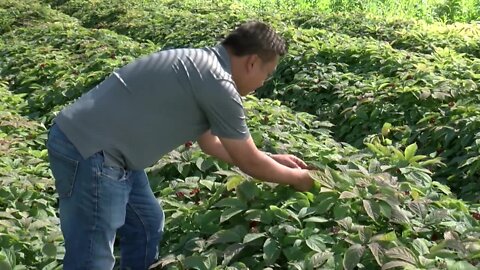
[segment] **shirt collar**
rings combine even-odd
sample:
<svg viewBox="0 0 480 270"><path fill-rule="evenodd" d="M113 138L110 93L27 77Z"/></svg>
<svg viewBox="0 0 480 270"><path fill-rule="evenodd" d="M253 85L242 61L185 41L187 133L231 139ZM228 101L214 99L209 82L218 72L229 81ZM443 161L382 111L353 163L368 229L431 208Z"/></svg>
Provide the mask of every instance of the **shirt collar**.
<svg viewBox="0 0 480 270"><path fill-rule="evenodd" d="M227 50L223 45L220 44L214 47L213 46L213 50L219 59L219 60L221 64L227 72L231 74L231 66L230 57Z"/></svg>

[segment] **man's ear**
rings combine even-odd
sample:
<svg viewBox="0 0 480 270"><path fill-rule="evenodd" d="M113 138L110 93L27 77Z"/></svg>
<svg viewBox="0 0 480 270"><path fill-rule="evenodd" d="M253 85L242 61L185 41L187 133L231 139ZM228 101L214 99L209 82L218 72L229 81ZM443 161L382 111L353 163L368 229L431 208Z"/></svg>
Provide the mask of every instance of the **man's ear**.
<svg viewBox="0 0 480 270"><path fill-rule="evenodd" d="M258 55L254 54L253 54L246 56L246 69L247 73L250 73L254 68L254 67L260 59L259 59Z"/></svg>

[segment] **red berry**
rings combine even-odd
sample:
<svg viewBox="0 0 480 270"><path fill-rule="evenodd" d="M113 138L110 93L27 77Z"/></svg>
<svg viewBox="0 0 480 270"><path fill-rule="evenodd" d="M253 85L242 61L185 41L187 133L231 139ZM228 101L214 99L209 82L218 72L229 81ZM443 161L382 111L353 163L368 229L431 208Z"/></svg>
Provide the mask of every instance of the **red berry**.
<svg viewBox="0 0 480 270"><path fill-rule="evenodd" d="M258 225L258 221L252 220L251 222L250 220L249 227L252 228L259 226Z"/></svg>
<svg viewBox="0 0 480 270"><path fill-rule="evenodd" d="M176 192L176 194L178 198L183 199L185 196L183 192Z"/></svg>
<svg viewBox="0 0 480 270"><path fill-rule="evenodd" d="M476 213L472 213L472 217L477 220L480 220L480 213L478 212Z"/></svg>
<svg viewBox="0 0 480 270"><path fill-rule="evenodd" d="M188 141L183 145L187 148L190 148L193 144L193 142L192 141Z"/></svg>
<svg viewBox="0 0 480 270"><path fill-rule="evenodd" d="M432 242L433 241L435 241L439 240L439 235L435 232L434 232L431 237Z"/></svg>
<svg viewBox="0 0 480 270"><path fill-rule="evenodd" d="M339 233L340 232L340 228L337 226L335 226L331 228L331 232L335 235Z"/></svg>
<svg viewBox="0 0 480 270"><path fill-rule="evenodd" d="M191 196L193 196L199 193L200 191L200 189L198 188L194 188L190 193Z"/></svg>

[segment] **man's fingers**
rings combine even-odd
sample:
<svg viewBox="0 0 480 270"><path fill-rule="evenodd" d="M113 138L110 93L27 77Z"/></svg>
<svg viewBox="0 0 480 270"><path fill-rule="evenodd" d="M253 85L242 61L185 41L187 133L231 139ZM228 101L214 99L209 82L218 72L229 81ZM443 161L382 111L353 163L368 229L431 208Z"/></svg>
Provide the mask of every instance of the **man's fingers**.
<svg viewBox="0 0 480 270"><path fill-rule="evenodd" d="M297 162L297 163L302 169L306 169L308 167L306 163L302 160L298 159Z"/></svg>
<svg viewBox="0 0 480 270"><path fill-rule="evenodd" d="M278 162L288 167L293 168L302 169L306 169L308 166L304 161L297 157L293 155L287 155L289 154L285 155L275 155L274 159Z"/></svg>
<svg viewBox="0 0 480 270"><path fill-rule="evenodd" d="M294 160L289 160L288 165L288 167L293 168L300 168L299 164Z"/></svg>
<svg viewBox="0 0 480 270"><path fill-rule="evenodd" d="M305 169L307 168L307 164L302 160L299 158L295 156L292 157L292 158L294 161L300 168Z"/></svg>

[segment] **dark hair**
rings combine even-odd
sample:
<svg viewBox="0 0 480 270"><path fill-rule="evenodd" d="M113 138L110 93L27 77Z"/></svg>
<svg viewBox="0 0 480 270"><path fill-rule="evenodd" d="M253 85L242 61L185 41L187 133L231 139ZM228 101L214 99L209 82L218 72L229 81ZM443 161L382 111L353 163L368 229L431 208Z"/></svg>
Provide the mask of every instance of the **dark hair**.
<svg viewBox="0 0 480 270"><path fill-rule="evenodd" d="M242 24L228 35L222 42L222 45L230 48L235 56L244 56L250 54L256 54L264 61L271 61L276 55L283 56L287 51L287 46L283 38L278 34L269 26L263 22L255 21L251 21Z"/></svg>

